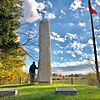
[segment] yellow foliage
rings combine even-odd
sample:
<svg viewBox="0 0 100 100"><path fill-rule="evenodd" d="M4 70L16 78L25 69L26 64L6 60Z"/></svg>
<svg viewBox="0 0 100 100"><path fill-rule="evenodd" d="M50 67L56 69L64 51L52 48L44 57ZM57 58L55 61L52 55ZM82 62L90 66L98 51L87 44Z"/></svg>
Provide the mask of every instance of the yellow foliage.
<svg viewBox="0 0 100 100"><path fill-rule="evenodd" d="M19 78L24 76L25 77L27 78L27 74L24 74L23 70L22 72L22 67L25 66L25 62L26 56L24 53L23 58L25 59L20 58L19 56L6 54L5 53L0 51L0 84L7 84L14 83L12 84L16 83L19 83Z"/></svg>

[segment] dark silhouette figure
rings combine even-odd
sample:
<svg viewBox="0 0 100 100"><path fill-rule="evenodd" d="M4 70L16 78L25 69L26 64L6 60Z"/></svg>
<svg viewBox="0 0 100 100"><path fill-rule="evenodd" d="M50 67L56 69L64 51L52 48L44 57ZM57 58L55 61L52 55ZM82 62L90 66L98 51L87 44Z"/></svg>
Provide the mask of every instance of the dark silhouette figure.
<svg viewBox="0 0 100 100"><path fill-rule="evenodd" d="M29 70L30 80L30 84L34 84L35 74L35 70L38 69L35 64L35 62L32 62L34 63L30 66Z"/></svg>

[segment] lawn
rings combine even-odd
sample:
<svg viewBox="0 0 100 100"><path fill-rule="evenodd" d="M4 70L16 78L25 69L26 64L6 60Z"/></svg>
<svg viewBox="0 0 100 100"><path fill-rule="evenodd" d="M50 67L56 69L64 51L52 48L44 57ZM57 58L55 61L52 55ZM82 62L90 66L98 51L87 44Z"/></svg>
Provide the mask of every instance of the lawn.
<svg viewBox="0 0 100 100"><path fill-rule="evenodd" d="M100 100L100 88L98 88L94 86L79 85L61 84L54 84L50 85L18 85L2 86L1 85L0 90L3 89L7 89L18 90L19 92L20 93L16 96L2 97L0 97L0 100ZM76 96L60 95L55 94L55 88L58 87L72 87L76 88L77 92L77 95Z"/></svg>

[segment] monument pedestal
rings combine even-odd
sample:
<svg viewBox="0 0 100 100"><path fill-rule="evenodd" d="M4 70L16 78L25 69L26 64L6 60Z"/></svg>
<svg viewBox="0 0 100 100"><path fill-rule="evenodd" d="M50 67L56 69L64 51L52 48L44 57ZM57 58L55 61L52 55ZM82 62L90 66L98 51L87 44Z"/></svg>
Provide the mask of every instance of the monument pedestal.
<svg viewBox="0 0 100 100"><path fill-rule="evenodd" d="M51 84L52 83L51 74L51 59L50 54L51 56L50 51L50 28L49 21L47 20L43 20L40 22L39 33L39 72L38 70L39 74L38 72L39 78L39 83L44 84L49 84L47 83Z"/></svg>

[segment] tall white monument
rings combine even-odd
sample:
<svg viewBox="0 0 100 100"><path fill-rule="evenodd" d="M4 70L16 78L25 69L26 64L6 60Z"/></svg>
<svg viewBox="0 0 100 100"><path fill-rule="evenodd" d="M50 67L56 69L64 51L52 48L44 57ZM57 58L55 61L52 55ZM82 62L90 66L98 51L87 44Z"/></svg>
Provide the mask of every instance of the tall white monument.
<svg viewBox="0 0 100 100"><path fill-rule="evenodd" d="M52 81L51 77L52 79L51 74L51 60L50 45L50 28L49 21L47 20L42 20L41 22L40 20L39 33L39 72L38 70L39 74L38 72L39 76L39 83L47 83L51 84L52 82Z"/></svg>

